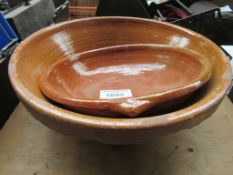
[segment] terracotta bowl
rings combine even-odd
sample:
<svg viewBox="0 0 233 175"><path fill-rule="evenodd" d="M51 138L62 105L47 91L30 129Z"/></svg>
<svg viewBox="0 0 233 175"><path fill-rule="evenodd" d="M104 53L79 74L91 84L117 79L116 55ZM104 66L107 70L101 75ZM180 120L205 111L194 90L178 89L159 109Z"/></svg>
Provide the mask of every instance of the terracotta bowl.
<svg viewBox="0 0 233 175"><path fill-rule="evenodd" d="M228 59L220 49L216 45L206 38L189 30L169 24L144 19L121 17L103 17L99 18L93 18L71 21L52 26L39 31L29 37L20 44L13 54L9 64L9 75L13 86L18 96L29 112L37 119L49 127L65 134L85 139L94 140L109 144L130 144L143 143L157 138L164 135L195 126L208 117L214 112L231 87L231 69ZM183 105L177 110L159 115L149 115L132 119L120 118L115 118L86 115L71 111L49 101L41 92L39 86L39 78L42 72L57 61L68 57L72 59L79 53L91 50L110 46L126 44L162 44L190 49L209 59L212 66L212 74L210 79L207 84L192 96L190 100Z"/></svg>
<svg viewBox="0 0 233 175"><path fill-rule="evenodd" d="M170 106L166 106L167 102L171 105L176 106L207 82L211 74L211 65L208 59L188 49L180 47L175 47L163 45L145 44L133 44L128 45L121 45L92 50L78 54L75 58L65 58L56 62L42 73L39 82L40 88L47 97L54 101L69 107L75 110L90 114L110 117L111 116L118 117L126 116L135 117L152 108L158 111L162 108L170 108Z"/></svg>

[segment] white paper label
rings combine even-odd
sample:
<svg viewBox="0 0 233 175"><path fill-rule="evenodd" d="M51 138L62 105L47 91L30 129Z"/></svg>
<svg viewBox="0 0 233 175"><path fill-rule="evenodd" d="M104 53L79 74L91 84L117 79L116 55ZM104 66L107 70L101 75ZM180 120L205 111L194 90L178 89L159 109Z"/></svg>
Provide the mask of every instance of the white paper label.
<svg viewBox="0 0 233 175"><path fill-rule="evenodd" d="M101 90L100 93L100 99L112 99L123 98L132 97L132 93L130 89L121 89L119 90Z"/></svg>

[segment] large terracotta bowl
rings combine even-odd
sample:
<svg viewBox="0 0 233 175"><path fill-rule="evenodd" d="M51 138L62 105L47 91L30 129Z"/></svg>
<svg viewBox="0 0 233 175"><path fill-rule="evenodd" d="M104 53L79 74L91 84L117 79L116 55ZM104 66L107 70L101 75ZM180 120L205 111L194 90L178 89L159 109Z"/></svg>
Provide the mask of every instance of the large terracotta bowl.
<svg viewBox="0 0 233 175"><path fill-rule="evenodd" d="M176 132L183 129L192 127L198 124L205 119L211 116L231 87L231 71L228 59L216 45L205 37L186 29L172 25L145 19L122 17L103 17L99 18L90 18L79 20L71 21L52 26L39 31L29 37L20 44L13 54L9 64L9 73L12 84L18 96L29 112L37 119L47 126L65 134L85 139L94 140L109 144L130 144L143 143L147 141L155 139L163 135ZM163 44L188 48L208 58L213 66L212 75L208 83L192 96L190 100L175 110L160 114L155 115L138 116L138 118L115 118L86 115L71 111L63 107L49 101L40 91L38 81L42 72L56 61L69 57L71 58L81 52L110 46L126 44L139 44Z"/></svg>

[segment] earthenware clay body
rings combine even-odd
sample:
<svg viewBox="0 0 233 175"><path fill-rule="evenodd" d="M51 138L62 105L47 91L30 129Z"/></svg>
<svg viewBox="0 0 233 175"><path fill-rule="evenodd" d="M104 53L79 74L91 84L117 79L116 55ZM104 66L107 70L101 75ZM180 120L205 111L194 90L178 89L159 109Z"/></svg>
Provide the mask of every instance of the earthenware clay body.
<svg viewBox="0 0 233 175"><path fill-rule="evenodd" d="M138 44L136 45L129 45L117 46L99 49L82 53L71 59L67 58L60 61L56 62L41 75L40 82L40 87L43 93L48 97L57 102L87 113L97 115L114 116L118 113L130 116L136 116L150 108L162 107L168 103L178 105L182 98L192 93L206 83L210 76L211 72L211 66L209 60L187 49L162 45L154 45Z"/></svg>
<svg viewBox="0 0 233 175"><path fill-rule="evenodd" d="M20 43L14 52L10 60L9 67L9 75L13 86L18 96L28 111L37 119L47 126L62 133L78 138L93 140L109 144L129 144L144 143L153 140L155 140L164 135L173 133L183 129L192 127L209 117L217 108L222 100L226 95L231 87L232 75L229 60L217 45L206 38L196 33L186 29L172 25L151 20L127 17L99 17L70 21L51 26L35 33ZM98 116L86 115L71 111L52 103L43 95L39 87L39 77L45 70L57 61L68 57L73 58L78 54L86 51L106 47L125 44L138 44L136 43L149 44L163 44L171 46L182 47L195 51L210 61L212 66L212 74L207 84L199 90L189 102L182 105L180 109L175 111L161 115L152 114L148 116L133 118L113 118Z"/></svg>

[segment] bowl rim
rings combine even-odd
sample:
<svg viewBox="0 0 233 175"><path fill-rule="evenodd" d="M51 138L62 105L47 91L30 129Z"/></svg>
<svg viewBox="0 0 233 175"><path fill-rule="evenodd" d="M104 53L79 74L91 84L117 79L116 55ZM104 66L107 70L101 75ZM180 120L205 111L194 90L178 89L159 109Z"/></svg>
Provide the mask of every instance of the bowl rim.
<svg viewBox="0 0 233 175"><path fill-rule="evenodd" d="M229 60L221 49L214 43L207 38L195 32L180 26L176 26L172 24L147 19L132 17L113 16L109 17L95 17L80 19L69 21L63 22L55 25L49 26L38 31L31 35L21 42L12 55L9 62L8 72L11 83L16 93L23 103L33 108L34 110L39 111L53 119L71 123L76 125L92 127L96 128L123 129L137 129L154 128L173 124L185 121L191 119L195 117L218 104L222 100L226 94L228 94L232 85L232 74L230 65ZM180 110L165 114L139 118L110 118L98 116L94 116L77 113L64 109L42 100L38 97L34 96L20 81L17 77L17 63L20 58L18 55L20 54L20 51L24 49L30 41L44 33L51 32L62 27L76 23L84 21L99 20L111 20L113 19L126 20L154 23L178 30L180 30L186 33L190 34L203 39L210 45L221 53L221 57L225 64L225 70L219 84L204 98L197 102L191 105Z"/></svg>

